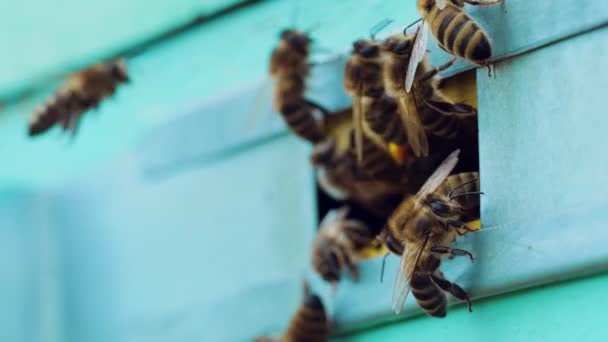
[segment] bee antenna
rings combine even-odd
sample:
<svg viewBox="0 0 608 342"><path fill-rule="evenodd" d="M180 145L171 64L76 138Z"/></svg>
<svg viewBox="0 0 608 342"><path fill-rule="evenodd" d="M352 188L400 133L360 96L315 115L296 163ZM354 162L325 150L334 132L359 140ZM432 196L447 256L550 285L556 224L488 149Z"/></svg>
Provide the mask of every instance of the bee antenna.
<svg viewBox="0 0 608 342"><path fill-rule="evenodd" d="M454 192L462 187L477 181L479 180L476 178L475 178L471 180L460 184L460 185L457 186L448 193L448 197L451 199Z"/></svg>
<svg viewBox="0 0 608 342"><path fill-rule="evenodd" d="M385 18L379 22L374 25L370 30L370 36L372 40L375 40L375 36L394 21L395 20L391 19Z"/></svg>
<svg viewBox="0 0 608 342"><path fill-rule="evenodd" d="M385 268L386 260L387 258L390 253L386 253L383 257L381 269L380 279L380 283L384 282L383 281L384 272Z"/></svg>
<svg viewBox="0 0 608 342"><path fill-rule="evenodd" d="M460 193L449 197L451 198L448 199L453 200L455 198L468 195L483 195L486 193L480 192L466 192L464 193Z"/></svg>
<svg viewBox="0 0 608 342"><path fill-rule="evenodd" d="M407 30L416 24L423 20L423 18L420 18L418 19L406 27L403 32L404 35L407 34Z"/></svg>

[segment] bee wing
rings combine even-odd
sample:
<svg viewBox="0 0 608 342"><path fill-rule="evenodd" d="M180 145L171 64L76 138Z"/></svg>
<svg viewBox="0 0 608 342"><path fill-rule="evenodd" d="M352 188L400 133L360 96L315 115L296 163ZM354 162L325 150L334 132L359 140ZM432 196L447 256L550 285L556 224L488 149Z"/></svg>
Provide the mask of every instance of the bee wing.
<svg viewBox="0 0 608 342"><path fill-rule="evenodd" d="M268 98L274 97L273 90L276 86L276 81L269 79L264 82L258 90L256 95L251 106L248 114L247 131L250 132L254 131L259 121L264 121L269 118L273 111L269 107L267 102L266 102ZM274 108L275 112L279 109Z"/></svg>
<svg viewBox="0 0 608 342"><path fill-rule="evenodd" d="M393 292L393 298L392 302L393 308L396 314L401 313L406 300L411 288L410 283L415 271L415 269L426 246L428 241L428 235L425 239L415 244L410 243L406 244L402 257L399 271Z"/></svg>
<svg viewBox="0 0 608 342"><path fill-rule="evenodd" d="M439 10L443 10L447 5L447 0L436 0L436 5Z"/></svg>
<svg viewBox="0 0 608 342"><path fill-rule="evenodd" d="M422 20L422 22L419 26L416 35L413 48L410 57L406 73L405 88L408 93L410 92L415 76L418 65L422 60L425 56L428 42L428 29L427 25L426 20Z"/></svg>
<svg viewBox="0 0 608 342"><path fill-rule="evenodd" d="M356 94L353 98L353 107L352 111L353 115L353 123L355 138L355 146L358 164L360 165L362 161L363 157L363 129L362 104L361 97Z"/></svg>
<svg viewBox="0 0 608 342"><path fill-rule="evenodd" d="M344 220L347 216L350 209L350 207L348 206L344 206L337 209L333 209L327 212L320 224L320 226L323 226L331 222L339 220Z"/></svg>
<svg viewBox="0 0 608 342"><path fill-rule="evenodd" d="M403 121L407 136L408 143L417 157L429 155L429 148L426 133L418 115L418 113L413 94L406 94L400 97L400 104Z"/></svg>
<svg viewBox="0 0 608 342"><path fill-rule="evenodd" d="M449 175L456 165L458 163L460 150L458 149L453 152L444 160L427 180L420 189L417 194L418 197L423 197L435 191L445 180Z"/></svg>

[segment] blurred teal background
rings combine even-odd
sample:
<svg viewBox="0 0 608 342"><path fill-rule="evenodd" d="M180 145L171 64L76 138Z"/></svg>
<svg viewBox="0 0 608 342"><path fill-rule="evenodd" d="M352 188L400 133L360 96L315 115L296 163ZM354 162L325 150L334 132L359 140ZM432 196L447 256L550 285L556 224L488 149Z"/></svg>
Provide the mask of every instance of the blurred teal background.
<svg viewBox="0 0 608 342"><path fill-rule="evenodd" d="M122 1L3 1L0 5L2 54L0 66L0 156L0 340L17 342L146 341L246 341L258 334L280 331L299 300L301 275L308 273L308 252L317 218L312 169L308 165L309 146L284 133L261 136L255 143L242 139L247 148L224 151L224 158L208 163L193 164L165 176L149 175L140 156L160 129L178 126L182 116L204 102L224 98L247 82L265 79L268 54L284 26L313 27L318 46L341 51L387 16L402 24L417 18L413 4L403 0L263 1L234 11L151 46L128 60L133 85L121 87L116 95L84 118L79 134L72 143L57 130L31 141L26 135L27 118L35 106L52 92L66 72L127 50L203 15L211 15L241 1ZM497 42L529 41L529 46L542 44L533 39L545 32L557 32L566 38L571 23L584 23L576 32L596 30L496 65L500 83L480 82L480 112L480 133L486 155L505 156L481 162L490 175L506 174L511 178L484 178L484 189L492 189L494 202L487 202L484 214L493 219L509 218L533 208L547 194L558 199L538 206L551 213L590 197L594 205L605 201L606 171L603 94L606 88L607 31L596 27L608 21L607 5L592 0L578 2L576 16L565 0L550 4L510 0L510 25L498 26ZM384 326L375 326L335 339L341 341L391 341L433 339L460 341L606 341L608 329L603 326L608 277L600 272L594 276L476 301L474 315L456 307L444 321L420 317ZM582 226L575 237L596 243L598 251L608 243L606 232L589 236ZM233 116L218 111L196 113L209 122L222 122ZM511 185L525 177L530 176L517 201L509 200ZM595 274L606 267L606 257L599 253L589 270ZM211 144L203 134L178 149L193 145ZM586 273L580 272L562 277L550 277L549 283ZM573 179L567 176L578 171L573 165L587 168ZM606 220L604 214L593 218L600 227ZM157 157L169 159L170 148ZM554 185L564 185L570 197ZM547 178L546 164L554 164ZM524 16L526 6L537 6Z"/></svg>

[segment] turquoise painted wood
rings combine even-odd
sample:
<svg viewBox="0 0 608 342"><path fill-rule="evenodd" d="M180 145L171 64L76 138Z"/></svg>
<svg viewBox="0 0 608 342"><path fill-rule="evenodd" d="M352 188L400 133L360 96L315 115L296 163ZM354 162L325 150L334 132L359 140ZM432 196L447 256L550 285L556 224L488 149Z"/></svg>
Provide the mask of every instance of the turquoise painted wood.
<svg viewBox="0 0 608 342"><path fill-rule="evenodd" d="M366 342L429 341L433 340L450 341L485 341L508 342L519 341L534 342L557 341L573 341L600 342L608 339L608 331L603 325L602 307L608 304L605 290L608 283L608 275L604 275L562 283L558 285L544 286L528 291L523 291L476 302L474 312L470 313L463 307L453 308L447 318L442 320L420 317L397 324L382 326L352 335L334 339L335 342Z"/></svg>
<svg viewBox="0 0 608 342"><path fill-rule="evenodd" d="M271 1L200 28L128 62L135 81L83 122L81 134L70 146L56 134L34 141L26 141L24 124L29 111L51 88L11 106L0 115L3 166L0 170L0 199L2 250L0 297L2 301L0 339L10 341L172 341L191 340L244 341L255 334L280 331L299 298L299 276L307 270L308 247L315 221L311 171L307 164L308 147L283 135L284 128L274 122L247 132L245 108L252 103L252 95L223 113L221 109L235 93L229 90L263 76L269 49L276 40L276 32L290 22L292 2ZM473 267L462 259L446 264L446 273L481 297L541 283L557 281L606 268L605 252L597 247L606 240L604 215L607 203L600 193L579 190L605 187L605 159L584 157L601 154L603 117L598 93L605 88L605 30L599 30L496 65L497 79L486 79L484 69L479 73L483 178L485 225L501 224L500 228L470 236L460 244L477 252L480 259ZM456 307L447 320L418 319L351 338L355 340L402 340L405 336L481 340L493 334L526 341L526 334L564 327L559 336L564 339L605 337L603 329L581 333L563 323L571 317L575 327L601 327L600 300L594 300L608 285L605 276L560 286L552 290L477 302L475 316ZM540 1L523 8L524 1L508 1L506 19L500 8L474 10L485 23L502 17L505 23L504 37L497 33L495 39L514 47L507 54L522 52L518 48L534 48L567 34L602 26L604 3L595 1L549 6ZM386 16L408 23L416 17L413 7L400 1L343 1L329 4L315 0L300 5L298 21L303 28L319 22L319 45L342 50L351 41L366 34L369 27ZM395 318L388 312L392 279L378 285L379 263L373 260L363 265L363 285L344 284L334 296L318 285L335 319L348 330ZM58 64L88 60L98 52L89 47L68 60L57 58ZM339 107L342 92L325 95ZM517 38L533 30L533 45ZM567 171L572 163L585 170L579 174ZM410 301L405 317L418 313ZM239 198L235 206L227 205L228 195ZM526 192L511 191L524 180ZM577 120L583 111L595 121ZM560 18L558 27L547 24L550 18ZM396 268L395 258L389 259L388 270ZM234 53L234 41L246 55ZM572 97L568 85L580 85ZM529 17L532 23L512 24ZM15 79L27 79L28 74L16 74ZM229 252L253 249L251 254ZM578 20L564 20L574 13ZM336 21L348 12L348 20ZM542 186L543 192L528 193Z"/></svg>
<svg viewBox="0 0 608 342"><path fill-rule="evenodd" d="M181 341L203 338L215 341L242 341L256 334L281 329L284 316L259 313L290 312L298 304L301 280L308 260L308 242L312 241L315 209L312 174L307 165L308 146L291 137L284 137L242 154L235 154L224 161L159 180L143 177L141 166L132 153L60 189L49 200L52 230L58 235L59 261L63 266L61 294L66 320L64 341ZM229 322L238 322L238 329L230 328Z"/></svg>
<svg viewBox="0 0 608 342"><path fill-rule="evenodd" d="M0 32L0 41L3 47L2 63L0 67L0 94L6 95L33 82L37 82L94 61L142 40L149 38L175 26L185 23L199 15L208 14L240 1L236 0L207 0L203 1L183 0L178 2L158 0L154 1L131 0L126 2L117 0L89 1L66 0L52 1L26 0L24 1L3 1L0 5L0 21L5 29Z"/></svg>

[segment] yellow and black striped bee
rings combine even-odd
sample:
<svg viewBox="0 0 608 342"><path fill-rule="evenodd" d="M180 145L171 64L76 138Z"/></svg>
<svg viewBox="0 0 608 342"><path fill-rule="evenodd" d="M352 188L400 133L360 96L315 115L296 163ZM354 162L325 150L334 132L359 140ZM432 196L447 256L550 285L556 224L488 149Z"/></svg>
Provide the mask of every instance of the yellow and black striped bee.
<svg viewBox="0 0 608 342"><path fill-rule="evenodd" d="M291 29L282 31L280 42L272 53L270 63L270 76L276 83L274 89L274 109L280 113L288 128L298 136L313 143L320 141L324 136L324 128L322 122L315 118L314 113L318 111L325 117L329 114L322 106L310 100L305 98L306 82L310 72L309 56L310 52L311 39L306 33Z"/></svg>
<svg viewBox="0 0 608 342"><path fill-rule="evenodd" d="M316 295L311 293L306 283L304 283L304 297L302 303L292 317L286 332L282 336L266 337L268 336L255 338L255 342L327 342L329 338L330 331L329 322L321 299Z"/></svg>
<svg viewBox="0 0 608 342"><path fill-rule="evenodd" d="M418 155L428 153L429 147L426 132L444 139L456 139L461 132L462 119L477 115L477 110L469 105L458 103L454 103L438 88L439 80L438 76L439 68L432 67L425 53L413 78L411 92L406 91L406 69L413 53L415 36L411 35L399 35L390 36L384 43L382 48L386 56L384 64L384 80L387 93L396 98L398 111L402 124L405 129L407 140L415 153L418 146ZM383 111L384 123L391 111Z"/></svg>
<svg viewBox="0 0 608 342"><path fill-rule="evenodd" d="M468 219L479 215L479 173L465 173L448 176L458 162L458 150L450 155L435 171L415 195L407 196L390 217L384 234L386 244L392 251L402 255L401 264L393 294L393 308L396 313L400 313L410 290L421 307L430 315L443 318L447 313L445 292L449 292L457 298L467 302L471 312L471 303L468 295L460 286L445 279L439 268L441 257L467 256L474 260L470 252L449 247L457 236L465 234L472 230L463 222Z"/></svg>
<svg viewBox="0 0 608 342"><path fill-rule="evenodd" d="M98 106L104 98L113 95L118 85L129 81L125 61L121 59L95 64L72 75L62 87L31 115L29 125L29 136L35 136L43 133L56 124L60 124L63 129L75 134L81 117L87 111Z"/></svg>
<svg viewBox="0 0 608 342"><path fill-rule="evenodd" d="M360 167L356 160L353 144L353 134L350 134L350 146L345 150L340 150L334 137L329 137L316 144L311 155L311 162L317 171L317 181L321 189L336 201L354 202L377 217L387 217L400 201L407 186L407 179L401 168L393 161L388 153L366 138L363 142L366 154Z"/></svg>
<svg viewBox="0 0 608 342"><path fill-rule="evenodd" d="M342 271L345 267L349 270L353 279L358 280L359 276L357 264L362 258L361 253L362 249L371 245L376 239L377 232L372 227L360 220L353 218L348 218L349 210L348 205L335 210L329 211L321 222L317 235L313 243L312 252L312 261L313 269L326 281L334 284L340 280Z"/></svg>
<svg viewBox="0 0 608 342"><path fill-rule="evenodd" d="M383 20L374 26L371 30L369 39L361 39L354 42L352 52L345 66L344 83L344 87L346 91L352 98L352 108L353 124L355 135L355 146L357 161L360 163L363 157L363 130L364 110L363 100L365 97L372 96L372 93L382 92L384 88L382 76L382 72L383 56L381 52L381 42L375 39L375 35L392 22L392 20Z"/></svg>
<svg viewBox="0 0 608 342"><path fill-rule="evenodd" d="M457 57L479 65L487 65L488 61L492 55L492 48L491 41L488 35L473 18L472 18L463 10L465 3L482 6L500 4L505 0L491 0L487 1L469 0L417 0L417 8L422 17L422 22L417 30L413 52L407 69L406 90L410 91L417 65L422 59L426 53L428 38L428 23L430 23L431 32L442 49L455 57L440 68L442 70L452 65Z"/></svg>

